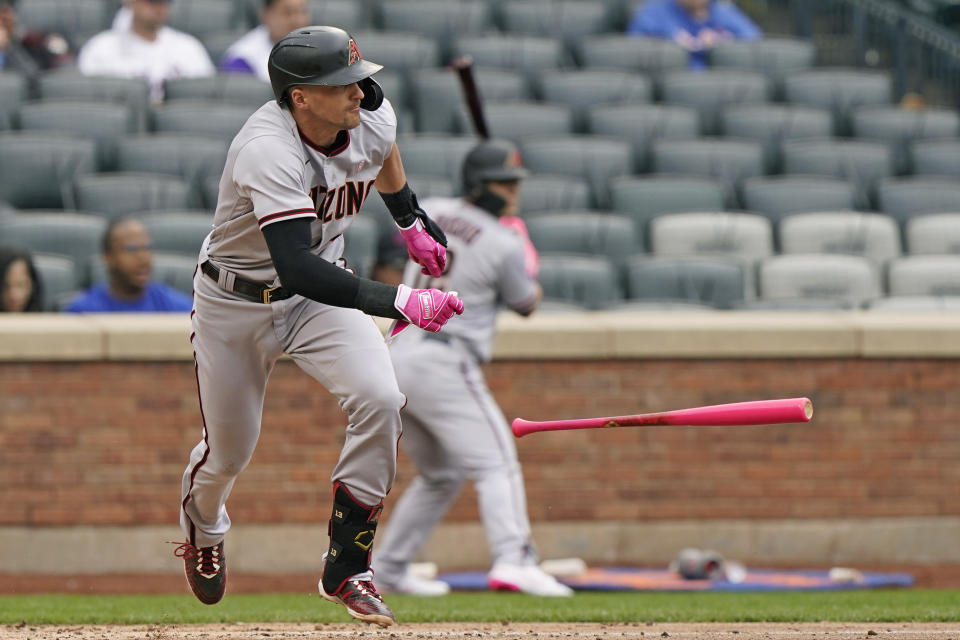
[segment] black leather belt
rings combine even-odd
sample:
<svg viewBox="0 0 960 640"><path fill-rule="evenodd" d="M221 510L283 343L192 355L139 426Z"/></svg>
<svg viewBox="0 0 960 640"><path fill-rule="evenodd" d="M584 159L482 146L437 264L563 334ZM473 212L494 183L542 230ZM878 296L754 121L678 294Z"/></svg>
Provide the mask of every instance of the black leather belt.
<svg viewBox="0 0 960 640"><path fill-rule="evenodd" d="M235 276L232 289L226 289L252 301L267 304L292 297L293 293L281 287L271 287ZM216 282L220 287L220 270L209 261L205 261L200 266L202 272Z"/></svg>

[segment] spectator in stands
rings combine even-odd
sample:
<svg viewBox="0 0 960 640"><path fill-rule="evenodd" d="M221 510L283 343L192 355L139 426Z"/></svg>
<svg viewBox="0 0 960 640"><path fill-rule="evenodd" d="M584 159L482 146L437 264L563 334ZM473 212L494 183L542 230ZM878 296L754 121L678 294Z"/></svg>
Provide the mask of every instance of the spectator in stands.
<svg viewBox="0 0 960 640"><path fill-rule="evenodd" d="M292 31L310 24L310 16L307 0L263 0L263 6L260 12L260 25L247 33L228 48L220 64L220 70L229 72L252 73L265 82L270 82L267 64L269 54L275 42Z"/></svg>
<svg viewBox="0 0 960 640"><path fill-rule="evenodd" d="M71 301L64 309L69 312L167 312L188 311L192 310L192 298L165 284L151 281L153 258L152 241L146 228L141 222L133 218L121 218L113 221L108 225L103 237L103 259L107 269L108 282L97 284Z"/></svg>
<svg viewBox="0 0 960 640"><path fill-rule="evenodd" d="M730 1L722 0L650 0L636 10L628 26L628 33L632 35L652 37L672 40L690 52L689 68L699 70L707 67L709 51L719 42L731 39L754 40L762 38L762 32L751 20Z"/></svg>
<svg viewBox="0 0 960 640"><path fill-rule="evenodd" d="M152 99L159 102L163 97L163 82L171 78L209 76L214 74L216 70L201 42L191 35L178 31L167 26L170 14L170 0L123 0L130 13L129 27L120 26L97 34L81 49L78 59L78 66L81 72L87 75L102 75L144 78L150 86Z"/></svg>
<svg viewBox="0 0 960 640"><path fill-rule="evenodd" d="M73 61L68 42L62 35L20 28L16 8L16 0L0 0L0 70L15 71L32 77L45 70L68 64Z"/></svg>
<svg viewBox="0 0 960 640"><path fill-rule="evenodd" d="M0 312L38 312L43 310L42 303L42 285L39 275L31 258L28 254L18 250L0 247L0 284L2 284L2 293L0 293Z"/></svg>

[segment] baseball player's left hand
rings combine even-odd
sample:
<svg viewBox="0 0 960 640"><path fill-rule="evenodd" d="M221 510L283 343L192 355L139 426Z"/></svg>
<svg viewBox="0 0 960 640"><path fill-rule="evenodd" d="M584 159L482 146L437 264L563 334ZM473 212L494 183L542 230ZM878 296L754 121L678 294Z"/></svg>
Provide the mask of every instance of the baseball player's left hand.
<svg viewBox="0 0 960 640"><path fill-rule="evenodd" d="M413 289L405 285L400 284L398 290L394 305L407 320L396 320L388 336L388 342L409 325L413 324L427 331L437 333L452 317L463 313L464 305L455 292L446 292L435 289Z"/></svg>
<svg viewBox="0 0 960 640"><path fill-rule="evenodd" d="M446 248L427 231L421 218L417 218L411 226L404 228L400 228L400 232L406 244L410 258L422 267L422 273L435 277L440 277L446 266Z"/></svg>

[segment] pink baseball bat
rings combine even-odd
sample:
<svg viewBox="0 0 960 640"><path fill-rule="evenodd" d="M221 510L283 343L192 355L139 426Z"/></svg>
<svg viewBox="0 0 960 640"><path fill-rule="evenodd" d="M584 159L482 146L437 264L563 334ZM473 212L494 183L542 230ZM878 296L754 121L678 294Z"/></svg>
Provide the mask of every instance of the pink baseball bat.
<svg viewBox="0 0 960 640"><path fill-rule="evenodd" d="M712 426L759 425L809 422L813 414L813 403L806 397L752 401L698 407L662 412L623 416L534 422L518 418L513 420L512 429L515 436L521 437L532 432L629 426L655 426L662 425L685 426Z"/></svg>

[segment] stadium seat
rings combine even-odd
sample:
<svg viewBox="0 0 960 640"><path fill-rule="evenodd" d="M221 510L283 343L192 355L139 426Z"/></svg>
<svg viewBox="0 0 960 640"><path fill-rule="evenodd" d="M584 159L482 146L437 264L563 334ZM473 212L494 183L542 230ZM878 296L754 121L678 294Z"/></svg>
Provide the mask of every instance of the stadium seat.
<svg viewBox="0 0 960 640"><path fill-rule="evenodd" d="M841 211L855 209L855 193L853 185L846 181L837 178L795 175L747 178L741 189L742 202L745 209L763 214L776 224L785 216L796 213L824 211Z"/></svg>
<svg viewBox="0 0 960 640"><path fill-rule="evenodd" d="M870 259L879 265L901 255L900 230L895 220L888 216L881 214L850 211L796 213L782 219L778 227L779 245L783 254L810 253L833 253L862 256Z"/></svg>
<svg viewBox="0 0 960 640"><path fill-rule="evenodd" d="M92 174L80 176L74 182L77 208L82 211L96 212L107 218L116 218L135 213L157 210L189 209L199 204L195 201L188 182L177 177L160 174L125 172L124 173Z"/></svg>
<svg viewBox="0 0 960 640"><path fill-rule="evenodd" d="M532 79L544 71L569 66L568 58L559 39L509 34L489 34L484 36L471 36L458 38L453 46L454 56L467 55L471 56L475 65L480 68L487 67L519 71L525 74L528 79Z"/></svg>
<svg viewBox="0 0 960 640"><path fill-rule="evenodd" d="M378 238L379 228L378 223L370 216L356 216L352 221L348 232L344 235L345 245L343 256L346 261L346 266L354 270L357 275L364 278L370 278L377 259Z"/></svg>
<svg viewBox="0 0 960 640"><path fill-rule="evenodd" d="M913 216L930 213L953 212L957 210L960 199L960 185L955 180L945 177L919 177L889 178L880 181L877 191L879 210L894 217L903 225Z"/></svg>
<svg viewBox="0 0 960 640"><path fill-rule="evenodd" d="M960 212L921 215L911 218L906 222L905 233L907 251L911 254L960 254Z"/></svg>
<svg viewBox="0 0 960 640"><path fill-rule="evenodd" d="M869 301L865 307L871 311L906 312L941 312L948 311L955 312L960 311L960 296L956 295L949 296L886 296Z"/></svg>
<svg viewBox="0 0 960 640"><path fill-rule="evenodd" d="M145 129L148 121L149 89L145 81L139 78L122 78L110 76L84 76L74 69L67 69L44 73L39 76L37 84L40 100L62 100L66 99L110 102L124 105L133 110L137 118L137 130Z"/></svg>
<svg viewBox="0 0 960 640"><path fill-rule="evenodd" d="M399 72L408 78L412 77L412 71L436 66L441 63L441 56L438 44L429 38L413 33L386 31L372 31L352 32L364 58L389 67L393 71Z"/></svg>
<svg viewBox="0 0 960 640"><path fill-rule="evenodd" d="M586 2L582 0L555 0L548 2L541 0L512 0L501 4L502 23L506 32L510 33L557 38L572 52L580 38L609 31L613 28L607 8L602 2Z"/></svg>
<svg viewBox="0 0 960 640"><path fill-rule="evenodd" d="M199 189L202 207L212 211L216 209L219 192L219 185L221 176L210 175L202 179Z"/></svg>
<svg viewBox="0 0 960 640"><path fill-rule="evenodd" d="M65 301L74 295L81 288L82 283L77 282L77 277L78 270L73 259L64 255L40 253L34 252L31 257L38 274L42 289L42 310L50 312L59 311Z"/></svg>
<svg viewBox="0 0 960 640"><path fill-rule="evenodd" d="M786 142L782 148L784 174L820 175L848 180L854 187L856 196L856 208L873 209L876 201L876 186L880 180L892 175L894 168L893 153L887 145L877 142L846 139L822 139L818 140L803 140Z"/></svg>
<svg viewBox="0 0 960 640"><path fill-rule="evenodd" d="M275 100L271 86L254 75L241 73L221 73L211 77L172 78L165 82L165 101L182 100L199 100L223 103L231 105L247 107L251 113L270 101Z"/></svg>
<svg viewBox="0 0 960 640"><path fill-rule="evenodd" d="M766 103L772 95L770 81L760 72L727 70L690 71L672 71L664 75L660 84L664 104L688 106L696 108L700 116L701 132L708 135L716 134L721 131L720 119L722 111L730 105L749 103Z"/></svg>
<svg viewBox="0 0 960 640"><path fill-rule="evenodd" d="M539 102L494 103L484 107L485 118L491 137L502 138L519 143L523 138L531 136L566 136L573 133L574 125L573 111L569 106L560 104L550 104ZM470 114L466 107L461 107L458 116L458 130L464 134L472 134L474 129Z"/></svg>
<svg viewBox="0 0 960 640"><path fill-rule="evenodd" d="M721 115L721 129L724 135L737 138L755 140L763 145L766 173L779 173L782 169L781 148L784 141L811 138L827 138L831 136L832 130L831 114L824 109L800 106L776 104L758 104L754 105L735 105L724 109Z"/></svg>
<svg viewBox="0 0 960 640"><path fill-rule="evenodd" d="M843 306L859 307L866 301L877 297L882 293L879 270L870 259L860 256L812 254L773 255L759 264L759 291L762 300L777 301L794 306L793 301L810 300L809 304L820 306L823 302L838 303Z"/></svg>
<svg viewBox="0 0 960 640"><path fill-rule="evenodd" d="M539 280L546 301L574 302L592 310L599 310L611 308L621 300L622 296L617 284L618 279L615 267L608 259L602 257L554 254L540 256Z"/></svg>
<svg viewBox="0 0 960 640"><path fill-rule="evenodd" d="M386 69L383 69L375 74L376 81L381 87L385 96L391 103L396 111L412 106L410 88L405 77L399 72Z"/></svg>
<svg viewBox="0 0 960 640"><path fill-rule="evenodd" d="M632 149L628 143L621 140L588 135L527 138L521 144L525 166L534 172L562 175L585 179L590 186L592 201L596 208L605 209L610 207L609 183L611 179L629 173L632 165Z"/></svg>
<svg viewBox="0 0 960 640"><path fill-rule="evenodd" d="M630 259L627 272L628 298L663 302L673 301L706 304L719 309L729 309L741 303L745 298L745 280L744 267L739 261L720 258L682 257L651 257L641 256Z"/></svg>
<svg viewBox="0 0 960 640"><path fill-rule="evenodd" d="M793 73L784 80L784 98L789 103L819 107L831 110L834 122L834 134L840 136L849 136L852 130L851 115L854 110L865 105L885 105L890 103L892 98L891 77L886 72L841 68L824 68Z"/></svg>
<svg viewBox="0 0 960 640"><path fill-rule="evenodd" d="M813 67L816 55L816 48L813 42L806 40L777 37L767 37L759 40L726 40L719 42L709 55L710 66L714 68L731 68L761 72L771 80L777 97L782 96L784 79L789 75Z"/></svg>
<svg viewBox="0 0 960 640"><path fill-rule="evenodd" d="M960 116L954 110L931 108L919 110L908 110L895 106L871 106L855 110L852 115L853 134L858 138L873 140L890 144L893 153L895 174L903 174L911 172L910 157L910 146L913 140L954 138L960 135Z"/></svg>
<svg viewBox="0 0 960 640"><path fill-rule="evenodd" d="M17 123L16 117L20 106L27 98L28 86L26 77L20 73L8 71L0 71L0 131L14 128Z"/></svg>
<svg viewBox="0 0 960 640"><path fill-rule="evenodd" d="M453 181L448 178L436 175L407 173L407 178L409 185L416 195L420 203L430 197L453 197L459 190ZM377 223L381 229L392 229L392 217L377 190L372 189L363 205L362 211Z"/></svg>
<svg viewBox="0 0 960 640"><path fill-rule="evenodd" d="M309 5L311 24L318 25L336 25L352 33L370 29L372 25L370 12L367 3L350 0L310 0Z"/></svg>
<svg viewBox="0 0 960 640"><path fill-rule="evenodd" d="M153 262L153 278L169 285L179 290L186 295L193 295L193 281L197 268L197 255L190 256L179 254L171 254L160 252L155 252Z"/></svg>
<svg viewBox="0 0 960 640"><path fill-rule="evenodd" d="M756 261L774 254L774 236L772 223L763 216L751 213L718 211L712 212L678 213L660 215L650 222L650 247L653 254L659 256L718 256Z"/></svg>
<svg viewBox="0 0 960 640"><path fill-rule="evenodd" d="M227 28L243 26L241 13L237 9L234 0L174 0L170 11L169 26L196 36L202 41L206 35Z"/></svg>
<svg viewBox="0 0 960 640"><path fill-rule="evenodd" d="M691 107L668 106L657 104L626 104L622 105L600 105L589 108L586 115L588 133L612 137L618 137L631 143L633 151L634 171L639 174L650 170L653 142L659 139L682 140L691 140L698 137L699 121L697 111Z"/></svg>
<svg viewBox="0 0 960 640"><path fill-rule="evenodd" d="M642 243L636 234L634 221L626 216L612 214L579 212L540 215L530 220L527 224L531 240L541 254L552 253L581 254L608 257L619 270L624 267L628 258L632 255L642 251Z"/></svg>
<svg viewBox="0 0 960 640"><path fill-rule="evenodd" d="M155 251L174 254L182 254L196 259L205 237L209 234L213 227L213 213L202 210L192 211L156 211L137 216L145 226L151 238Z"/></svg>
<svg viewBox="0 0 960 640"><path fill-rule="evenodd" d="M900 296L922 295L927 296L960 296L960 255L920 255L918 256L905 256L888 262L889 295Z"/></svg>
<svg viewBox="0 0 960 640"><path fill-rule="evenodd" d="M934 175L960 177L960 139L955 138L943 140L917 140L912 143L910 152L912 169L915 174L929 176Z"/></svg>
<svg viewBox="0 0 960 640"><path fill-rule="evenodd" d="M391 31L416 33L437 43L441 50L441 59L448 59L454 41L462 37L486 33L492 29L492 20L490 6L485 0L459 0L453 3L446 0L392 0L379 4L382 24Z"/></svg>
<svg viewBox="0 0 960 640"><path fill-rule="evenodd" d="M582 70L548 71L541 75L538 82L540 95L545 103L564 104L574 109L574 124L576 132L588 132L587 123L587 109L607 104L619 104L632 107L652 101L653 93L652 83L649 79L641 75L624 71Z"/></svg>
<svg viewBox="0 0 960 640"><path fill-rule="evenodd" d="M612 209L618 213L629 215L634 219L638 233L641 238L648 237L648 224L657 216L670 213L701 212L721 211L724 207L724 188L720 182L709 178L690 176L658 176L640 177L630 176L614 179L611 184Z"/></svg>
<svg viewBox="0 0 960 640"><path fill-rule="evenodd" d="M25 28L45 32L60 33L69 40L73 49L77 50L81 43L93 35L110 27L113 16L108 10L107 4L102 0L21 0L17 7L18 22Z"/></svg>
<svg viewBox="0 0 960 640"><path fill-rule="evenodd" d="M530 218L548 212L579 210L585 210L590 208L590 188L584 179L565 176L537 175L531 175L523 180L520 190L518 208L523 218Z"/></svg>
<svg viewBox="0 0 960 640"><path fill-rule="evenodd" d="M406 171L412 174L441 177L449 180L459 188L461 181L461 168L464 157L477 142L476 138L464 136L448 136L433 134L419 134L398 137L397 143Z"/></svg>
<svg viewBox="0 0 960 640"><path fill-rule="evenodd" d="M46 131L59 133L93 140L96 144L98 167L103 170L113 170L117 164L117 145L122 136L137 132L137 118L133 111L121 104L78 100L49 100L45 101L23 103L20 110L20 125L23 130Z"/></svg>
<svg viewBox="0 0 960 640"><path fill-rule="evenodd" d="M121 172L141 172L160 173L182 177L190 183L193 188L201 190L203 181L208 177L213 177L218 181L223 169L227 152L227 145L225 141L174 133L156 133L121 138L118 144L118 157L117 170Z"/></svg>
<svg viewBox="0 0 960 640"><path fill-rule="evenodd" d="M728 208L736 208L737 200L736 194L742 181L747 178L764 175L764 160L762 144L754 141L717 138L700 138L693 140L658 140L653 143L651 168L653 172L664 174L693 175L718 179L723 184L728 196Z"/></svg>
<svg viewBox="0 0 960 640"><path fill-rule="evenodd" d="M8 202L11 206L22 209L56 208L76 208L70 186L76 176L96 170L96 151L93 140L68 138L55 133L45 132L0 132L0 200Z"/></svg>
<svg viewBox="0 0 960 640"><path fill-rule="evenodd" d="M89 282L89 274L85 269L89 255L100 254L102 236L107 224L102 218L93 215L44 210L46 211L22 212L4 221L0 221L0 235L3 239L3 244L20 247L32 253L36 252L66 256L78 268L73 275L73 288L85 287Z"/></svg>
<svg viewBox="0 0 960 640"><path fill-rule="evenodd" d="M586 37L580 39L576 49L578 59L584 68L601 69L612 69L643 73L657 76L667 71L684 69L688 66L689 53L671 41L654 38L638 37L620 34L612 34Z"/></svg>
<svg viewBox="0 0 960 640"><path fill-rule="evenodd" d="M243 126L254 110L248 106L242 106L213 101L191 100L179 100L165 103L152 109L153 130L160 132L176 132L207 136L229 142Z"/></svg>
<svg viewBox="0 0 960 640"><path fill-rule="evenodd" d="M459 132L458 115L464 104L463 90L455 73L447 69L423 69L413 76L409 84L412 104L416 110L417 131L448 133ZM484 103L488 105L525 100L531 97L528 81L522 73L510 70L483 68L474 69L475 82Z"/></svg>
<svg viewBox="0 0 960 640"><path fill-rule="evenodd" d="M655 218L650 223L650 242L652 254L659 256L700 256L721 257L742 263L744 270L744 296L750 300L756 297L755 267L758 261L774 253L774 240L772 224L768 219L758 214L722 212L664 214Z"/></svg>

